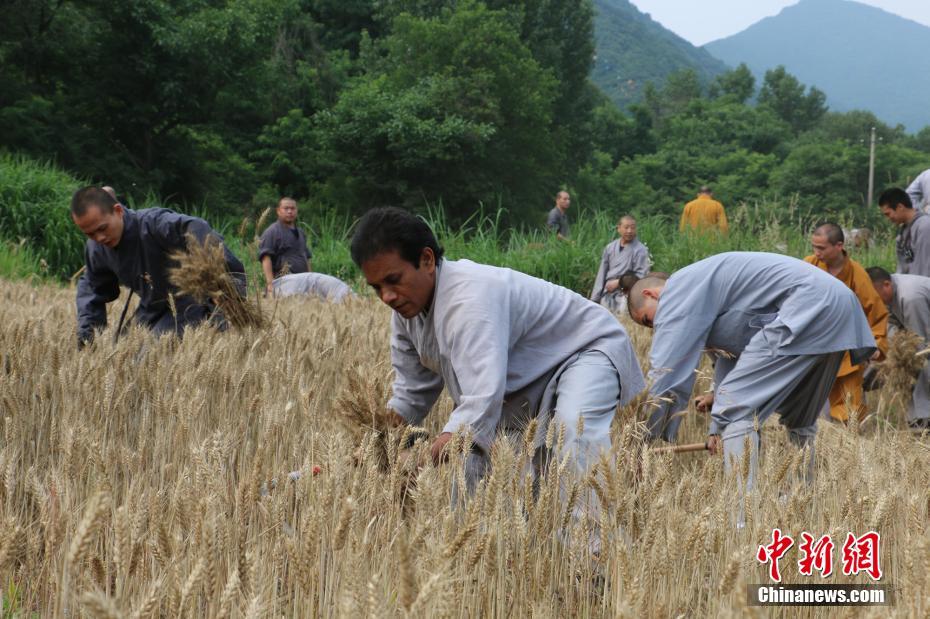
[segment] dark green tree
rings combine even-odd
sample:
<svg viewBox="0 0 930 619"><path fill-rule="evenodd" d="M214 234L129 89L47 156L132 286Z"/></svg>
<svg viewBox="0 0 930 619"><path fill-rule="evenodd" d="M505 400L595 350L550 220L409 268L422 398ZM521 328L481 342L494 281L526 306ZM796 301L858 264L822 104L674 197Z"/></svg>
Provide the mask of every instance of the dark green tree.
<svg viewBox="0 0 930 619"><path fill-rule="evenodd" d="M441 201L452 216L463 216L473 211L480 202L491 203L499 197L526 209L522 216L538 209L559 178L553 175L561 146L553 139L551 94L558 84L550 71L540 66L521 39L517 24L502 11L488 9L482 4L464 3L439 19L402 15L394 19L392 34L373 44L372 68L343 92L335 107L318 115L318 130L328 163L324 193L362 207L388 202L412 206Z"/></svg>
<svg viewBox="0 0 930 619"><path fill-rule="evenodd" d="M17 100L3 103L18 112L0 115L0 133L12 128L17 134L13 146L41 156L51 156L81 176L105 181L128 193L152 188L164 195L182 196L218 207L247 199L256 179L246 156L251 140L271 117L269 103L272 84L264 68L285 10L294 3L261 0L239 3L220 3L204 0L165 3L152 0L140 0L130 3L102 3L89 1L17 3L13 18L15 26L32 34L3 42L4 56L15 63L24 62L18 76ZM59 121L61 132L43 144L41 126L48 117Z"/></svg>
<svg viewBox="0 0 930 619"><path fill-rule="evenodd" d="M909 141L909 145L913 148L923 152L923 153L930 154L930 125L922 129Z"/></svg>
<svg viewBox="0 0 930 619"><path fill-rule="evenodd" d="M662 96L665 108L668 114L677 114L686 109L691 102L701 98L702 94L701 87L696 71L692 69L677 71L669 75L662 89Z"/></svg>
<svg viewBox="0 0 930 619"><path fill-rule="evenodd" d="M812 140L832 140L837 139L844 140L852 144L857 144L868 141L871 129L875 128L877 137L883 144L890 144L904 141L906 137L906 132L903 125L892 127L881 121L871 112L860 110L855 110L847 112L827 112L805 139Z"/></svg>
<svg viewBox="0 0 930 619"><path fill-rule="evenodd" d="M713 98L725 97L736 103L745 103L752 98L755 92L755 78L746 64L742 62L737 68L726 72L716 77L709 87L709 95Z"/></svg>
<svg viewBox="0 0 930 619"><path fill-rule="evenodd" d="M827 112L826 97L824 93L815 87L811 86L805 95L805 86L798 81L796 77L787 72L784 66L780 66L775 69L767 71L758 98L759 105L770 108L780 118L789 124L797 134L813 127L823 116Z"/></svg>

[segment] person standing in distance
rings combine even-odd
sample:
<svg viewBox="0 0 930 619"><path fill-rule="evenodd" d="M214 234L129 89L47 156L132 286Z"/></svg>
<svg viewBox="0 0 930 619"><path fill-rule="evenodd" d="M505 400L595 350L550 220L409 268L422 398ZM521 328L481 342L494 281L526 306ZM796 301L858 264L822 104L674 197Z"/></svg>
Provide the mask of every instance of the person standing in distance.
<svg viewBox="0 0 930 619"><path fill-rule="evenodd" d="M567 191L562 190L556 194L555 205L550 211L547 218L547 227L551 232L555 232L556 236L559 240L568 240L570 233L570 227L567 212L571 204L571 197Z"/></svg>
<svg viewBox="0 0 930 619"><path fill-rule="evenodd" d="M297 224L298 210L297 202L291 197L281 197L276 208L277 221L270 225L261 235L258 258L261 263L266 286L266 294L271 297L275 291L274 280L282 275L307 273L312 270L312 253L308 245L305 233Z"/></svg>

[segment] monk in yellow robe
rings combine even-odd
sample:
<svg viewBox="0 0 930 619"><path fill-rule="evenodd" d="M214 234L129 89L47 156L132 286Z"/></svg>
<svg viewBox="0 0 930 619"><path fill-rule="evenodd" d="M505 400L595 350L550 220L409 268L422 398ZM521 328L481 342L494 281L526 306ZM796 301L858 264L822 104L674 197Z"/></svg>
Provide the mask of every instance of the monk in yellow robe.
<svg viewBox="0 0 930 619"><path fill-rule="evenodd" d="M707 186L702 186L696 199L685 205L680 222L680 231L684 233L688 229L702 232L716 230L723 234L728 234L728 223L723 205L712 197L712 190Z"/></svg>
<svg viewBox="0 0 930 619"><path fill-rule="evenodd" d="M839 279L852 290L861 303L878 348L871 360L880 360L888 350L887 329L889 312L871 283L871 279L863 267L848 256L844 248L844 234L842 228L834 223L824 223L817 227L812 236L813 255L806 257L805 261L825 270ZM849 353L846 353L829 397L831 418L845 423L848 419L851 407L859 412L860 416L864 413L863 396L863 377L866 365L851 365Z"/></svg>

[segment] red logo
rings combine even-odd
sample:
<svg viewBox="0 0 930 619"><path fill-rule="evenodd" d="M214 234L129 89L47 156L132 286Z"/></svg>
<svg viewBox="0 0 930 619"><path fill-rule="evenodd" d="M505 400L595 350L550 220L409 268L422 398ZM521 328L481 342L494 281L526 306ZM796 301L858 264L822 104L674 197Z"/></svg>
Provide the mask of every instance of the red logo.
<svg viewBox="0 0 930 619"><path fill-rule="evenodd" d="M842 547L842 573L848 577L864 572L876 581L881 580L883 573L880 566L880 536L877 532L871 531L859 537L849 532ZM797 563L801 575L811 576L816 569L824 579L833 573L833 553L835 546L830 535L824 535L815 540L814 536L805 531L801 533L801 540L798 548L800 557ZM775 528L772 532L772 540L770 544L758 546L757 559L762 564L768 563L771 581L781 582L781 574L779 562L795 543L791 536L782 534L781 529Z"/></svg>
<svg viewBox="0 0 930 619"><path fill-rule="evenodd" d="M833 571L833 563L832 558L834 543L829 535L824 535L815 542L813 536L806 532L802 532L801 536L802 540L799 549L803 555L798 562L800 574L808 576L812 575L814 569L818 570L822 577L829 577Z"/></svg>
<svg viewBox="0 0 930 619"><path fill-rule="evenodd" d="M882 576L880 565L880 536L877 532L871 531L857 538L852 533L848 533L847 537L842 549L843 569L843 574L847 576L865 572L874 580L878 581Z"/></svg>
<svg viewBox="0 0 930 619"><path fill-rule="evenodd" d="M757 553L757 560L762 563L770 563L770 578L776 582L781 582L781 577L778 562L793 545L795 541L789 536L782 536L780 529L776 528L772 534L772 543L766 546L759 546Z"/></svg>

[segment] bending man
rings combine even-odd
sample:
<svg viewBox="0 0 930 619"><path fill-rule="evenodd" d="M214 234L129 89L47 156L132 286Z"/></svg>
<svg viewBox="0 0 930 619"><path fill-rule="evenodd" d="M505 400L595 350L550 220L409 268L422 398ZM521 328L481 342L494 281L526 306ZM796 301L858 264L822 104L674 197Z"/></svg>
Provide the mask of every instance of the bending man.
<svg viewBox="0 0 930 619"><path fill-rule="evenodd" d="M398 208L371 209L360 221L351 243L352 257L379 298L393 309L391 355L395 376L390 407L399 415L398 422L420 425L445 387L456 406L430 451L437 462L454 432L468 431L475 447L466 461L466 478L470 488L487 471L491 445L499 432L520 432L537 415L543 427L550 418L565 427L564 445L578 474L584 474L610 446L609 428L618 404L626 403L644 388L643 377L626 331L608 311L572 291L516 271L459 260L447 260L432 231L422 220ZM545 431L540 426L536 445L541 446ZM579 419L584 421L579 435Z"/></svg>
<svg viewBox="0 0 930 619"><path fill-rule="evenodd" d="M635 322L655 329L650 360L651 396L662 401L648 419L651 437L674 441L681 420L677 412L686 408L702 352L706 348L722 351L716 363L716 396L712 407L709 444L713 453L722 446L728 465L743 453L745 436L751 437L753 471L759 437L754 422L762 423L776 411L795 445L813 445L817 416L830 391L845 352L849 350L853 364L863 362L877 347L857 298L840 281L817 268L790 257L766 253L732 252L715 255L679 270L667 280L649 277L636 283L629 296L629 311Z"/></svg>
<svg viewBox="0 0 930 619"><path fill-rule="evenodd" d="M867 271L877 293L889 308L895 325L911 331L924 338L926 344L930 344L930 278L916 275L900 274L890 274L881 267L870 267ZM925 364L918 377L906 415L906 419L910 428L914 430L930 430L930 364Z"/></svg>
<svg viewBox="0 0 930 619"><path fill-rule="evenodd" d="M155 333L174 332L181 335L186 327L210 318L216 309L210 304L199 304L192 297L181 295L169 281L167 271L171 266L170 253L187 248L187 235L191 234L201 242L208 236L223 240L205 221L162 208L151 208L134 211L117 202L113 196L102 188L90 186L78 190L71 200L71 215L75 224L88 238L85 248L85 270L77 284L78 341L81 346L93 339L96 331L107 326L106 304L118 298L120 284L129 288L139 297L139 304L132 321L150 327ZM226 269L237 279L240 294L245 295L246 283L244 266L225 246ZM174 298L174 309L169 302L169 294Z"/></svg>
<svg viewBox="0 0 930 619"><path fill-rule="evenodd" d="M300 295L314 297L335 303L340 303L346 299L355 296L350 286L336 277L320 273L307 272L286 275L276 278L273 282L274 297L284 297Z"/></svg>

